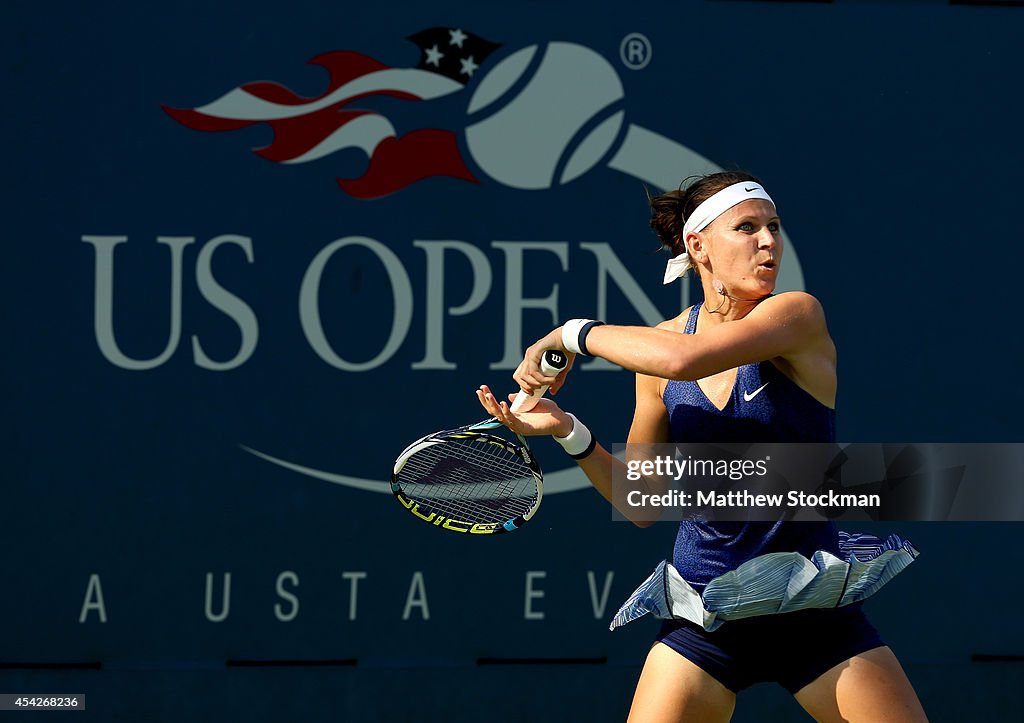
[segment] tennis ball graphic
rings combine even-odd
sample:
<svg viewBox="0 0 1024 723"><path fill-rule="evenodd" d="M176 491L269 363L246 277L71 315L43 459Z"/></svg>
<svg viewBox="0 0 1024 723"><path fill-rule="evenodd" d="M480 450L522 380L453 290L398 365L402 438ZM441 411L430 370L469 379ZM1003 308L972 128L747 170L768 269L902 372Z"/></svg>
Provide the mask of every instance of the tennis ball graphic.
<svg viewBox="0 0 1024 723"><path fill-rule="evenodd" d="M500 62L481 81L467 106L470 122L466 130L467 146L472 157L482 171L500 183L519 189L535 190L548 189L555 183L556 172L560 185L573 180L597 164L612 147L623 124L624 112L616 109L624 94L621 82L614 68L601 55L586 47L566 42L551 42L546 47L532 46L517 51Z"/></svg>

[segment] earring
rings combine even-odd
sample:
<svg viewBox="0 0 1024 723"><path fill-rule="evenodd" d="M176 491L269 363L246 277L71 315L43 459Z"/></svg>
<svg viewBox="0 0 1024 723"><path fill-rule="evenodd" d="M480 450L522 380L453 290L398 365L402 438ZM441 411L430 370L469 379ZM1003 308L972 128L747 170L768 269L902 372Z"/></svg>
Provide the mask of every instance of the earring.
<svg viewBox="0 0 1024 723"><path fill-rule="evenodd" d="M719 279L715 278L712 283L713 287L718 294L725 296L725 288L723 283Z"/></svg>

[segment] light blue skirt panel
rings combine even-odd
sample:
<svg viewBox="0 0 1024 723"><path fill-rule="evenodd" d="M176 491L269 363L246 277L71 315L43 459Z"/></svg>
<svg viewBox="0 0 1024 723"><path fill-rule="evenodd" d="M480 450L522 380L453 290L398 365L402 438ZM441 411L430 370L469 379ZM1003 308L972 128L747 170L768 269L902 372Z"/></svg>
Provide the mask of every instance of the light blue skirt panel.
<svg viewBox="0 0 1024 723"><path fill-rule="evenodd" d="M683 578L669 561L663 561L622 606L609 625L612 630L648 614L667 619L686 619L712 632L726 621L813 608L834 608L862 601L874 593L910 564L919 554L911 543L894 534L884 540L872 535L839 531L840 558L820 549L809 559L797 552L777 552L755 557L737 568L710 581L701 595Z"/></svg>

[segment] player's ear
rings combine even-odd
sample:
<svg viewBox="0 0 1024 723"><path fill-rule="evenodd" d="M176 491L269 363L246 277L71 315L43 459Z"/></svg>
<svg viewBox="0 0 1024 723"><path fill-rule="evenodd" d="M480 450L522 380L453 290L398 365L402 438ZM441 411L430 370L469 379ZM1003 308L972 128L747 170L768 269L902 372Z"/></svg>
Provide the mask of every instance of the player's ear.
<svg viewBox="0 0 1024 723"><path fill-rule="evenodd" d="M699 232L690 232L685 239L690 256L694 262L703 263L707 261L707 253L703 238Z"/></svg>

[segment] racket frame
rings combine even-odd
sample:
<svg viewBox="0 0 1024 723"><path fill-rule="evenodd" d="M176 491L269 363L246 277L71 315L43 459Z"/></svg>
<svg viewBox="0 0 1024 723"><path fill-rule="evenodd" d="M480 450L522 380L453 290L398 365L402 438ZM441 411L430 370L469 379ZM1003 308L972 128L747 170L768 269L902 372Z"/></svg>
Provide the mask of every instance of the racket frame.
<svg viewBox="0 0 1024 723"><path fill-rule="evenodd" d="M440 528L455 532L473 535L490 535L513 531L525 525L538 510L543 498L543 474L524 436L514 431L519 444L483 431L503 427L495 416L480 422L455 429L431 433L408 445L397 458L392 471L391 489L398 502L415 517ZM419 503L411 499L403 492L398 475L411 457L417 452L429 446L467 439L496 444L513 453L526 465L534 478L537 490L536 498L530 509L520 515L502 522L478 523L453 518L434 511L426 506L421 510ZM568 358L562 351L551 349L543 352L540 367L546 374L555 375L568 366ZM512 405L512 411L529 411L546 392L549 387L543 386L531 394L521 390Z"/></svg>
<svg viewBox="0 0 1024 723"><path fill-rule="evenodd" d="M529 521L539 508L543 497L543 473L526 440L522 435L516 434L519 444L485 431L504 426L494 417L456 429L431 433L417 440L406 447L396 460L391 477L391 490L400 504L415 517L434 526L454 532L480 536L498 534L519 529ZM495 444L515 454L527 467L534 478L537 489L537 496L530 509L520 515L502 522L479 523L453 518L434 511L410 498L405 494L399 482L399 474L411 457L421 450L431 446L457 440L464 441L469 439L482 443Z"/></svg>

